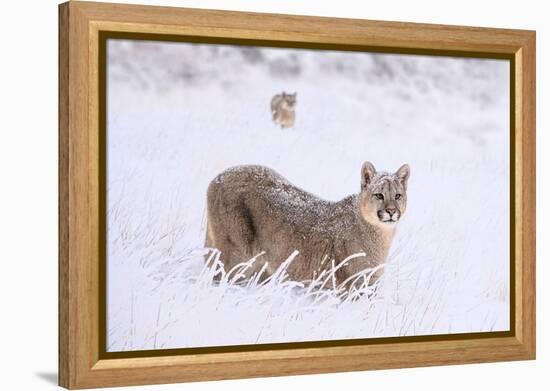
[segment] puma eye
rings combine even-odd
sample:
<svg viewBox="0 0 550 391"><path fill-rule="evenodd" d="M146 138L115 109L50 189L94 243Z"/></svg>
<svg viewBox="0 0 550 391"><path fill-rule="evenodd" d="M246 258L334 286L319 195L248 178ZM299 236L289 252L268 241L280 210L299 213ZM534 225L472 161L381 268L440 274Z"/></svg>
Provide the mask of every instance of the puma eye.
<svg viewBox="0 0 550 391"><path fill-rule="evenodd" d="M379 200L383 200L384 198L383 194L379 193L375 193L374 196L375 198Z"/></svg>
<svg viewBox="0 0 550 391"><path fill-rule="evenodd" d="M400 194L396 194L395 197L396 200L398 200L403 196Z"/></svg>

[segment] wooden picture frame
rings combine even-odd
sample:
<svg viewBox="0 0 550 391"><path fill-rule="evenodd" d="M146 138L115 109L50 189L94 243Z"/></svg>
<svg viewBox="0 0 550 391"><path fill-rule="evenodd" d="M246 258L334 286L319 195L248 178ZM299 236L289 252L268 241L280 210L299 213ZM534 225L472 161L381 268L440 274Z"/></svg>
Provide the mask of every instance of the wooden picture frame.
<svg viewBox="0 0 550 391"><path fill-rule="evenodd" d="M303 374L531 359L535 358L535 33L531 31L266 14L70 1L59 6L59 384L69 389ZM100 157L103 142L100 134L102 102L100 92L102 36L104 32L123 34L155 34L166 39L180 37L235 41L270 42L275 46L338 47L369 51L500 58L509 60L511 65L511 96L512 172L511 185L513 225L511 235L512 331L490 335L450 335L415 338L400 337L374 340L369 343L305 344L294 346L262 346L244 351L239 349L197 350L166 355L161 352L144 357L139 355L106 356L100 347L105 341L100 329L106 315L100 311L106 294L102 289L102 241L99 234L103 218L100 213L104 187L99 178L103 168Z"/></svg>

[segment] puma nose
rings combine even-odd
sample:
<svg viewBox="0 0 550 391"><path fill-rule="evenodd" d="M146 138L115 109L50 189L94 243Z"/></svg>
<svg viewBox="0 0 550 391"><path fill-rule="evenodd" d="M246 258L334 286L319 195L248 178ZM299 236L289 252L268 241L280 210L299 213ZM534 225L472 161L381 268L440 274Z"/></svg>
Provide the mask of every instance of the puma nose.
<svg viewBox="0 0 550 391"><path fill-rule="evenodd" d="M396 208L386 208L385 211L391 216L393 216L396 212Z"/></svg>

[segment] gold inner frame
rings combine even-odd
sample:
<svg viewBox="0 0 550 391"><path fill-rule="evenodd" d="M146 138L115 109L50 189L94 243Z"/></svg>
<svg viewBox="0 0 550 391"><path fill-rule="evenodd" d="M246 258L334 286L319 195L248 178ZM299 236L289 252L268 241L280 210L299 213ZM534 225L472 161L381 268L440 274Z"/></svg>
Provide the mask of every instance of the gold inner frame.
<svg viewBox="0 0 550 391"><path fill-rule="evenodd" d="M515 86L516 64L514 55L490 52L481 52L450 50L399 48L393 47L324 43L233 38L190 35L147 33L130 31L110 31L97 29L98 49L97 53L98 63L97 83L98 87L98 154L99 158L98 173L98 214L99 296L98 300L99 314L98 324L99 328L98 349L100 359L135 358L205 354L211 353L250 352L312 348L339 347L401 343L466 340L492 338L514 337L516 333L516 284L515 251L516 213L515 170L516 142L515 131L516 95ZM106 316L107 299L106 274L107 257L106 250L106 134L107 130L106 121L107 107L106 103L107 83L106 77L107 65L106 47L108 39L140 40L162 42L170 42L239 45L267 47L294 48L316 50L330 50L381 53L491 59L505 60L509 62L510 92L509 122L510 142L510 263L510 315L508 331L497 331L409 336L295 342L218 346L122 351L110 352L106 350L107 321Z"/></svg>

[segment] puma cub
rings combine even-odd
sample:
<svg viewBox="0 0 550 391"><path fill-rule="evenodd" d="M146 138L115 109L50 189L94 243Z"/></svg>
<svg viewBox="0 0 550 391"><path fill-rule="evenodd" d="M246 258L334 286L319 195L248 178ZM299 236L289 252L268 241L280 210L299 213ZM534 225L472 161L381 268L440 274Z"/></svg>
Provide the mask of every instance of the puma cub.
<svg viewBox="0 0 550 391"><path fill-rule="evenodd" d="M288 94L284 92L280 93L282 94L277 94L272 98L271 103L271 107L272 119L274 123L281 126L281 128L289 128L294 126L295 120L296 93L292 94Z"/></svg>
<svg viewBox="0 0 550 391"><path fill-rule="evenodd" d="M246 273L248 278L267 262L267 275L271 274L297 249L299 253L287 270L290 279L297 281L311 280L324 270L330 270L333 259L336 266L351 254L366 253L364 257L354 258L336 271L336 281L338 285L358 272L378 266L386 261L397 223L403 215L407 206L407 184L410 174L409 166L405 164L394 173L377 172L372 163L366 161L361 168L360 193L349 196L338 202L326 201L295 186L273 170L262 166L240 166L228 169L212 180L207 191L207 229L205 247L218 249L226 271L260 253L265 252ZM375 281L381 273L377 272L371 281Z"/></svg>

